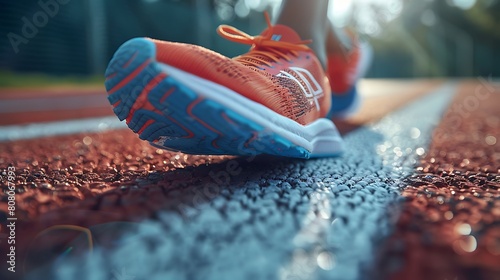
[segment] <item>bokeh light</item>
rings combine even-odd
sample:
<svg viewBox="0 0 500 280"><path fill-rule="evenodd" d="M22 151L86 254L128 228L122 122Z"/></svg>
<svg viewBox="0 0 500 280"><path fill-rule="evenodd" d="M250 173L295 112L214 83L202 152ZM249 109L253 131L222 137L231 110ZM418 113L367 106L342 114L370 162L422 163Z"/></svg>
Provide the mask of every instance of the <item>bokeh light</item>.
<svg viewBox="0 0 500 280"><path fill-rule="evenodd" d="M471 8L476 4L476 0L450 0L452 1L448 1L450 5L455 6L462 9L467 10Z"/></svg>
<svg viewBox="0 0 500 280"><path fill-rule="evenodd" d="M353 23L361 33L373 36L380 34L383 24L390 22L397 18L401 13L403 9L403 4L401 0L348 0L344 1L332 1L330 5L329 16L335 26L340 27L344 27Z"/></svg>

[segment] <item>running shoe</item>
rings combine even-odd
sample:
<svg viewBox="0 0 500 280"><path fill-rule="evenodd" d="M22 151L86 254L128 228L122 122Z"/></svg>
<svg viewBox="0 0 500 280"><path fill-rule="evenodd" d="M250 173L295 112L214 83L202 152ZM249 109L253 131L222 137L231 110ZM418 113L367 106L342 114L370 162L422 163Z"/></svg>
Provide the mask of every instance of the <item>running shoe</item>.
<svg viewBox="0 0 500 280"><path fill-rule="evenodd" d="M347 118L356 112L360 105L360 99L357 90L357 81L364 76L370 65L372 58L372 50L369 44L364 41L360 41L356 35L350 33L352 40L352 48L346 53L332 53L328 54L327 69L330 81L332 92L332 106L328 117L343 118Z"/></svg>
<svg viewBox="0 0 500 280"><path fill-rule="evenodd" d="M331 107L331 98L329 80L315 54L306 44L310 42L302 40L292 29L282 25L272 25L266 14L268 28L259 36L251 36L231 26L221 24L217 31L223 37L234 42L251 45L249 52L231 59L201 46L156 40L148 38L135 38L123 44L114 55L107 67L105 84L113 110L120 120L125 120L129 128L156 147L190 154L231 155L252 156L262 154L299 158L337 156L343 149L342 139L334 123L326 117Z"/></svg>

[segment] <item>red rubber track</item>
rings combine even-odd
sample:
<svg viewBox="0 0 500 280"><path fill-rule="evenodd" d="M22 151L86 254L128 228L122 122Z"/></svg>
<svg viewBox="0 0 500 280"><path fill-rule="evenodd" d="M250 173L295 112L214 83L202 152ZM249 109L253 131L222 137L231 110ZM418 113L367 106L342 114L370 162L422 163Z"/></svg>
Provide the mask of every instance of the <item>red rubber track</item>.
<svg viewBox="0 0 500 280"><path fill-rule="evenodd" d="M465 82L460 86L458 94L434 134L430 149L417 166L417 174L407 179L407 187L402 194L405 198L402 208L402 213L397 223L395 232L386 245L386 251L381 254L381 265L386 272L393 272L392 279L423 279L450 280L473 279L500 279L500 88L491 84L472 82Z"/></svg>

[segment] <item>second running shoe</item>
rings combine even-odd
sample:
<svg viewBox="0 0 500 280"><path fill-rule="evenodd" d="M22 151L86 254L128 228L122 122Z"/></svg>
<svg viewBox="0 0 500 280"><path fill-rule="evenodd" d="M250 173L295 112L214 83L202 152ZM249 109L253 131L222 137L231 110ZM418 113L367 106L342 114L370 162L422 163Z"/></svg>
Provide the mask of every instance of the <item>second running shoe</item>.
<svg viewBox="0 0 500 280"><path fill-rule="evenodd" d="M336 52L329 53L327 64L329 78L332 91L332 107L328 117L346 118L354 114L358 109L360 105L360 97L357 90L357 84L360 78L364 77L371 63L372 57L372 49L368 42L362 41L354 34L350 34L352 44L351 49L344 54Z"/></svg>
<svg viewBox="0 0 500 280"><path fill-rule="evenodd" d="M123 44L114 55L107 68L105 84L113 110L120 120L126 120L127 125L144 140L148 141L155 147L192 154L231 155L251 155L264 154L300 158L335 156L343 151L343 141L334 123L326 117L331 107L331 92L329 80L315 54L293 30L283 25L272 25L266 14L268 28L258 36L251 36L233 27L225 25L220 26L217 31L223 37L234 42L251 45L250 51L232 59L200 46L155 40L147 38L135 38Z"/></svg>

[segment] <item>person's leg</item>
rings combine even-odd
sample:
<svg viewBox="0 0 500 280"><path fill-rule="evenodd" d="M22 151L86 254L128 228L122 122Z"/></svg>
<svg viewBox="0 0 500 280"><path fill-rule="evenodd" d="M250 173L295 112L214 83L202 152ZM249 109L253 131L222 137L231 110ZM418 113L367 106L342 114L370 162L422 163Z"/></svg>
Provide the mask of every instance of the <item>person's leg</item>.
<svg viewBox="0 0 500 280"><path fill-rule="evenodd" d="M346 116L355 110L358 96L355 87L358 79L363 76L367 69L371 57L369 48L361 48L358 38L355 34L349 34L347 30L335 28L327 16L329 0L284 0L276 23L286 25L293 29L300 35L302 39L311 39L312 42L310 46L315 53L325 69L328 73L332 92L332 103L331 116Z"/></svg>
<svg viewBox="0 0 500 280"><path fill-rule="evenodd" d="M352 40L344 29L335 28L333 24L329 20L329 23L327 27L326 48L328 54L339 53L344 54L342 55L347 56L348 52L352 49Z"/></svg>
<svg viewBox="0 0 500 280"><path fill-rule="evenodd" d="M328 32L330 23L328 19L327 14L329 0L284 0L281 7L276 23L285 25L292 28L300 35L302 39L311 39L312 41L310 46L318 57L322 64L326 67L327 55L326 49L327 43L327 32Z"/></svg>

